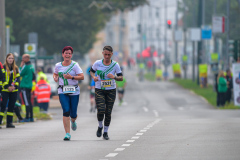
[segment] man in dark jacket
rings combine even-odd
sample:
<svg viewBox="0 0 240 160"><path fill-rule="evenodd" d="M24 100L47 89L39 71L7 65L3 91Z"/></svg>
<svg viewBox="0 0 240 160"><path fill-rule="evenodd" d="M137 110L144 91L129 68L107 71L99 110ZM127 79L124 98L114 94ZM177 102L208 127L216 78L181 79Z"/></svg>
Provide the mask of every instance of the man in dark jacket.
<svg viewBox="0 0 240 160"><path fill-rule="evenodd" d="M33 116L33 109L31 101L31 97L32 83L33 79L35 79L34 68L32 64L31 65L30 57L28 54L24 54L22 57L22 61L20 67L20 75L22 78L20 85L21 90L23 99L25 104L26 110L26 118L22 121L25 122L32 122L34 121Z"/></svg>

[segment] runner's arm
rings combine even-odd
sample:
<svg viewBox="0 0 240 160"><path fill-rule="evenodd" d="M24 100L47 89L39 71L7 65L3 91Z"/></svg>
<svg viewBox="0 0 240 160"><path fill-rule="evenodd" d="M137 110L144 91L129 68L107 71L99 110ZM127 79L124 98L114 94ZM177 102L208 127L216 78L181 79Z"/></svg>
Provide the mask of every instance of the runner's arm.
<svg viewBox="0 0 240 160"><path fill-rule="evenodd" d="M117 76L116 76L113 78L117 81L123 81L123 77L122 73L118 73Z"/></svg>
<svg viewBox="0 0 240 160"><path fill-rule="evenodd" d="M84 74L82 73L78 74L76 75L78 76L71 76L74 77L74 80L84 80Z"/></svg>
<svg viewBox="0 0 240 160"><path fill-rule="evenodd" d="M91 67L90 71L89 71L91 76L96 83L98 81L98 77L95 76L95 72L97 71L94 71Z"/></svg>
<svg viewBox="0 0 240 160"><path fill-rule="evenodd" d="M56 83L58 80L58 76L59 78L58 74L54 73L53 74L53 78Z"/></svg>

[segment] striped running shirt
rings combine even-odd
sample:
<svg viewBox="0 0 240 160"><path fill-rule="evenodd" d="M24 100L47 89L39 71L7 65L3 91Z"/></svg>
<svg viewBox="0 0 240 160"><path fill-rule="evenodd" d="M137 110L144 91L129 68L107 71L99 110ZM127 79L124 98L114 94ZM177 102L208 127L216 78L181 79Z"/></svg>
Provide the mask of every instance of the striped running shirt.
<svg viewBox="0 0 240 160"><path fill-rule="evenodd" d="M83 72L78 63L74 61L72 61L70 65L66 66L64 66L63 67L62 62L60 62L55 65L55 69L54 73L59 75L59 85L65 85L63 86L70 85L74 85L74 86L78 85L78 80L66 79L63 77L63 74L67 74L68 73L72 76L77 76L77 74L79 74L83 73ZM76 89L76 92L70 95L79 95L80 93L80 89L79 85ZM58 94L62 94L63 92L62 93L62 88L58 88Z"/></svg>
<svg viewBox="0 0 240 160"><path fill-rule="evenodd" d="M109 65L104 65L103 62L103 58L102 60L98 60L93 64L92 68L97 74L98 80L95 84L95 88L99 89L108 90L115 89L116 87L115 79L111 79L106 76L110 73L114 75L117 74L122 73L122 72L119 65L116 61L111 60L111 64Z"/></svg>

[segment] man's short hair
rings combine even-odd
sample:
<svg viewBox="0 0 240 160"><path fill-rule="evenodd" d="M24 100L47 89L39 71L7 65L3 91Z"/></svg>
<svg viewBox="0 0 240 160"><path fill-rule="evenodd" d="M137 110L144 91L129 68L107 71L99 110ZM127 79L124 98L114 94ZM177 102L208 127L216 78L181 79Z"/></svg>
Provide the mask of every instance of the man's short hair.
<svg viewBox="0 0 240 160"><path fill-rule="evenodd" d="M113 52L113 50L111 46L106 46L102 49L104 50L102 51L107 50L111 52Z"/></svg>
<svg viewBox="0 0 240 160"><path fill-rule="evenodd" d="M42 68L38 67L37 70L38 72L42 71Z"/></svg>
<svg viewBox="0 0 240 160"><path fill-rule="evenodd" d="M26 57L30 59L30 55L28 54L23 54L23 57Z"/></svg>

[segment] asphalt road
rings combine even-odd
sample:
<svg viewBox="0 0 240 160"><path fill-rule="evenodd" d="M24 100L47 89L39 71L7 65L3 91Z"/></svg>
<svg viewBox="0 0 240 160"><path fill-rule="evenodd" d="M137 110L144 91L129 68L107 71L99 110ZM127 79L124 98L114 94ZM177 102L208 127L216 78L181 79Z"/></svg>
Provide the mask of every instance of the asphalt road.
<svg viewBox="0 0 240 160"><path fill-rule="evenodd" d="M0 160L40 160L44 159L49 160L63 160L67 159L78 160L196 160L240 160L240 110L222 110L216 109L208 104L205 100L171 82L138 82L135 71L127 70L125 73L128 84L123 105L118 107L118 100L116 100L113 111L111 124L109 130L109 134L110 140L106 141L101 138L96 137L97 123L96 113L90 113L89 93L83 89L81 93L77 120L78 128L75 132L71 131L72 138L70 142L63 141L64 134L64 129L62 123L62 112L61 108L49 109L53 116L53 120L47 121L39 121L32 123L28 123L17 125L15 129L6 129L4 126L0 131Z"/></svg>

